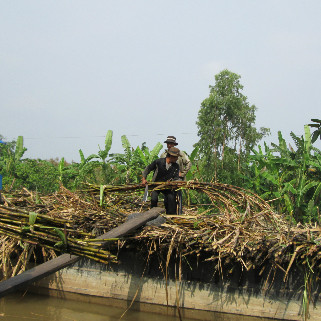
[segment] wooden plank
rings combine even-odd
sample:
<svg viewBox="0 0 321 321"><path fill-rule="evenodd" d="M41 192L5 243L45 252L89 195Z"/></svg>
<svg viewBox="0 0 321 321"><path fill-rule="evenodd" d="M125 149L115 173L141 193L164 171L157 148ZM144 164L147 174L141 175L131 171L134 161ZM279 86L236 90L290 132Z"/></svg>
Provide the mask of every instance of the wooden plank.
<svg viewBox="0 0 321 321"><path fill-rule="evenodd" d="M0 298L8 294L24 287L31 283L39 280L49 275L78 261L80 257L75 255L63 254L54 259L48 261L22 273L7 280L0 282ZM127 221L119 226L96 238L105 239L120 237L135 230L150 221L158 217L162 213L166 211L163 208L155 207L147 211L132 219ZM107 243L103 243L102 247Z"/></svg>

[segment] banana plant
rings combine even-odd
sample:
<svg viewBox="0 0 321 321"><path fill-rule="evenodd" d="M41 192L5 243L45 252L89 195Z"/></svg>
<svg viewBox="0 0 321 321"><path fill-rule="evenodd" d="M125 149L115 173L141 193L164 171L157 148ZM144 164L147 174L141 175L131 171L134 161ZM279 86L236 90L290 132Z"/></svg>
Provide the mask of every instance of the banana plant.
<svg viewBox="0 0 321 321"><path fill-rule="evenodd" d="M199 150L199 148L198 146L194 148L189 157L190 160L192 165L190 170L189 171L186 175L186 179L189 180L200 178L200 173L198 165L198 161L197 158Z"/></svg>
<svg viewBox="0 0 321 321"><path fill-rule="evenodd" d="M126 135L122 135L121 138L122 146L124 150L123 154L118 153L114 154L111 155L113 159L113 162L117 169L123 176L125 173L125 182L127 185L130 181L130 174L132 167L133 160L132 159L134 155L134 149L132 148L130 143Z"/></svg>
<svg viewBox="0 0 321 321"><path fill-rule="evenodd" d="M186 175L186 179L187 181L191 180L195 180L199 179L202 180L201 174L199 168L199 161L198 156L199 148L197 145L193 150L189 156L191 163L192 164L190 169ZM198 193L194 193L196 192L190 190L186 190L187 199L187 203L189 207L192 203L198 203L199 201L198 197Z"/></svg>
<svg viewBox="0 0 321 321"><path fill-rule="evenodd" d="M102 174L103 174L104 179L104 183L107 183L108 181L108 172L110 168L109 162L107 159L108 156L111 149L112 143L113 132L112 130L108 130L108 131L105 138L105 144L104 149L100 149L100 145L99 147L100 151L99 149L98 155L101 161Z"/></svg>
<svg viewBox="0 0 321 321"><path fill-rule="evenodd" d="M10 144L5 145L3 149L2 148L3 154L3 160L4 158L6 177L7 175L9 179L14 179L15 175L15 171L17 163L20 161L24 154L27 149L23 145L23 136L18 136L17 141Z"/></svg>
<svg viewBox="0 0 321 321"><path fill-rule="evenodd" d="M313 133L311 140L312 143L314 143L319 137L321 141L321 120L319 119L312 119L310 120L316 124L311 124L307 125L313 128L316 128L314 132Z"/></svg>
<svg viewBox="0 0 321 321"><path fill-rule="evenodd" d="M105 145L103 150L98 144L99 150L97 154L92 154L87 157L85 157L83 152L80 148L79 152L80 158L80 162L78 166L78 174L77 178L75 182L76 186L79 182L90 179L97 184L100 180L100 183L107 183L108 181L108 172L110 167L108 158L112 143L113 130L108 130L105 139ZM100 172L103 178L103 182L99 178L95 172Z"/></svg>
<svg viewBox="0 0 321 321"><path fill-rule="evenodd" d="M140 157L143 162L144 162L144 166L147 166L155 160L157 159L159 154L163 147L163 146L159 141L150 152L149 148L143 145L139 150Z"/></svg>
<svg viewBox="0 0 321 321"><path fill-rule="evenodd" d="M108 131L105 138L105 148L103 149L100 148L100 145L99 147L100 151L99 149L98 155L100 159L101 159L103 163L106 163L106 160L109 154L112 144L113 131L112 130L108 130Z"/></svg>
<svg viewBox="0 0 321 321"><path fill-rule="evenodd" d="M253 154L249 158L249 168L252 175L244 175L243 178L246 183L246 187L252 190L258 194L265 199L276 199L280 198L283 187L284 182L289 178L290 172L288 171L280 171L280 166L289 163L288 157L280 158L273 154L274 150L269 148L265 142L264 145L264 153L260 144L258 147L258 151L253 150ZM282 134L279 132L279 145L284 147ZM286 154L282 151L283 156Z"/></svg>
<svg viewBox="0 0 321 321"><path fill-rule="evenodd" d="M136 183L140 182L141 178L141 174L145 167L158 157L159 152L162 148L162 144L158 142L152 150L151 153L148 148L143 144L141 149L138 145L134 150L125 134L121 138L124 153L111 154L116 171L120 173L119 177L120 183Z"/></svg>
<svg viewBox="0 0 321 321"><path fill-rule="evenodd" d="M296 146L296 151L290 146L288 147L280 131L278 135L279 144L272 144L273 150L266 146L264 154L260 146L258 151L253 151L249 165L252 172L251 176L247 181L250 188L266 199L274 199L274 203L279 212L286 212L292 218L298 221L309 221L317 219L317 206L320 205L320 177L318 176L321 171L321 152L311 145L311 134L308 126L304 127L304 136L298 137L291 131L291 136L294 141Z"/></svg>

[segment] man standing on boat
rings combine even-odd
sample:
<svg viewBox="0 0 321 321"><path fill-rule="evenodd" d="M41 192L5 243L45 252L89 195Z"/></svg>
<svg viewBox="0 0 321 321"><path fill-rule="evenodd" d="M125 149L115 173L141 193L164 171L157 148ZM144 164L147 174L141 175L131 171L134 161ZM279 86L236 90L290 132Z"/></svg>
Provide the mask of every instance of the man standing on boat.
<svg viewBox="0 0 321 321"><path fill-rule="evenodd" d="M162 182L179 180L179 166L177 162L180 152L179 148L173 147L168 149L165 158L160 158L154 161L149 165L145 169L142 174L142 184L144 185L148 184L146 178L151 171L155 171L152 180L154 182ZM157 207L159 193L162 192L164 196L164 202L167 214L176 214L177 207L176 200L176 194L174 190L170 189L159 191L161 190L154 190L151 194L151 207Z"/></svg>
<svg viewBox="0 0 321 321"><path fill-rule="evenodd" d="M179 173L179 178L182 180L186 180L186 175L190 169L192 164L191 163L187 155L182 151L180 151L177 162L178 163L180 172ZM161 154L160 158L165 158L167 153L167 150L179 144L176 141L176 137L174 136L168 136L166 140L163 142L167 144L167 149Z"/></svg>
<svg viewBox="0 0 321 321"><path fill-rule="evenodd" d="M186 181L186 175L190 169L191 167L191 163L187 155L182 151L180 151L180 154L177 161L180 170L179 175L180 180ZM168 136L166 140L163 142L167 144L167 149L169 149L174 146L177 146L178 144L176 141L176 137L174 136ZM182 190L178 190L177 193L179 207L178 210L178 214L181 215L182 213ZM167 150L160 155L161 158L166 157Z"/></svg>

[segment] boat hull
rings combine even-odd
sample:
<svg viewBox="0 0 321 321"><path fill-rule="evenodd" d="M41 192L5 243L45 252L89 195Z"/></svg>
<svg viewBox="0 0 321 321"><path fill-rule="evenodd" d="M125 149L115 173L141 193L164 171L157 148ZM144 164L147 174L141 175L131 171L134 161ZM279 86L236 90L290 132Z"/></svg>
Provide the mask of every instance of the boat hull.
<svg viewBox="0 0 321 321"><path fill-rule="evenodd" d="M302 277L297 273L290 274L286 282L282 281L285 274L277 273L273 276L273 282L268 282L268 276L264 273L258 276L258 271L245 272L235 269L232 275L225 279L213 274L210 263L189 262L188 266L180 266L175 262L171 262L166 269L159 269L159 262L155 260L146 266L146 260L131 251L126 251L120 259L121 263L108 265L100 264L87 259L82 259L74 264L55 273L35 283L29 290L56 296L123 307L125 309L129 307L139 310L174 314L201 320L225 320L246 320L264 320L261 318L270 318L278 320L302 320L303 309L302 302ZM321 309L318 298L318 293L314 293L314 303L309 306L310 320L321 321ZM181 267L184 273L177 273Z"/></svg>

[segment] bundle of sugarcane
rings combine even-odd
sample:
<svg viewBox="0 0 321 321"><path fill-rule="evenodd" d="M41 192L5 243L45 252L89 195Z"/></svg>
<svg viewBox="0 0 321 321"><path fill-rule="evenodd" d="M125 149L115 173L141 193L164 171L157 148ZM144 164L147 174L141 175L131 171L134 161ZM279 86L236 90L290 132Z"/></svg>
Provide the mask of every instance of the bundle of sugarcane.
<svg viewBox="0 0 321 321"><path fill-rule="evenodd" d="M306 265L321 272L321 231L318 227L304 226L294 226L282 215L275 213L268 203L252 192L235 186L218 183L208 183L193 181L185 182L149 183L150 190L157 189L177 189L193 190L204 193L209 197L212 207L217 210L200 213L198 209L187 211L189 215L166 217L167 221L162 227L147 227L133 237L127 240L127 244L136 248L138 243L144 246L154 241L155 249L163 249L169 253L174 249L178 250L184 256L205 254L204 259L208 261L221 262L215 266L222 268L223 263L238 262L247 270L257 267L265 268L268 261L274 268L282 270L286 276L294 262L302 266ZM130 192L141 192L146 188L141 184L117 186L103 186L87 185L84 190L96 196L103 195L107 200L127 197Z"/></svg>
<svg viewBox="0 0 321 321"><path fill-rule="evenodd" d="M219 212L227 214L229 216L235 216L239 217L241 211L246 209L248 215L259 212L271 212L272 210L268 203L252 192L232 185L217 183L207 183L195 181L170 181L168 182L155 182L149 183L150 190L163 190L167 189L182 190L194 190L205 194L209 197L212 206L218 210ZM82 191L106 197L107 199L111 197L115 198L122 193L126 193L136 191L142 191L146 187L141 184L133 184L116 186L110 185L105 185L97 186L99 185L86 184Z"/></svg>
<svg viewBox="0 0 321 321"><path fill-rule="evenodd" d="M40 263L52 259L62 252L67 252L88 257L98 261L107 263L116 258L107 251L98 250L97 246L103 241L94 239L96 234L102 234L117 226L123 222L127 216L123 213L121 208L109 208L108 211L97 204L88 202L87 200L61 186L58 192L49 195L45 195L25 189L4 194L5 205L0 205L0 238L1 242L0 269L0 278L6 278L24 271L27 267L31 258L34 263Z"/></svg>
<svg viewBox="0 0 321 321"><path fill-rule="evenodd" d="M85 256L101 262L107 263L116 259L114 255L111 255L108 251L96 248L96 246L88 245L89 241L91 243L90 239L95 239L95 236L89 233L84 232L77 229L73 229L70 220L53 217L32 212L27 212L24 210L16 208L11 208L6 206L0 205L0 233L2 234L30 244L38 245L44 247L81 256Z"/></svg>
<svg viewBox="0 0 321 321"><path fill-rule="evenodd" d="M23 209L24 213L34 212L54 218L56 220L60 218L69 222L72 226L74 230L82 230L90 233L94 227L101 226L103 232L117 226L125 220L127 216L125 211L120 206L109 206L107 210L105 205L104 209L95 202L90 202L76 193L72 192L61 186L58 192L47 195L42 195L38 193L29 191L25 187L22 191L17 191L5 197L7 204L10 208L16 208Z"/></svg>
<svg viewBox="0 0 321 321"><path fill-rule="evenodd" d="M283 217L273 212L267 202L250 192L231 185L194 182L170 182L150 184L150 189L179 189L194 190L207 194L215 211L204 210L202 214L198 208L184 210L187 215L177 216L165 216L167 221L160 227L147 226L134 235L122 239L130 247L140 244L144 247L151 242L155 242L156 246L170 253L174 248L180 251L183 256L198 255L203 254L205 260L213 261L214 265L221 266L226 262L238 262L248 269L264 265L265 259L287 271L292 264L291 259L296 252L294 258L305 263L307 259L315 268L319 267L320 237L320 231L315 228L308 232L306 227L291 227ZM62 234L57 229L67 236L67 240L69 247L74 240L77 246L85 245L89 248L93 248L102 241L95 240L91 234L92 230L98 228L101 233L107 231L123 222L132 211L140 212L141 208L141 193L145 187L140 184L119 186L101 186L87 185L80 194L73 193L62 187L59 192L51 195L34 197L25 192L24 197L14 197L10 199L12 204L28 204L22 209L14 211L24 214L24 222L15 224L15 229L21 231L22 227L30 228L29 215L30 209L38 211L37 218L32 231L25 231L26 241L38 243L51 250L66 250ZM35 231L40 233L47 234L51 242L46 243L43 239L34 237ZM77 254L89 257L94 254L84 250L81 254L79 248ZM101 194L105 199L102 207L100 203ZM48 228L41 230L37 224ZM10 212L14 205L5 209ZM3 220L1 224L11 223ZM8 232L12 231L7 227ZM27 202L24 198L29 198ZM220 265L216 264L219 260Z"/></svg>
<svg viewBox="0 0 321 321"><path fill-rule="evenodd" d="M276 224L262 225L258 217L245 217L243 221L237 220L231 221L224 215L196 215L167 217L167 222L160 227L147 227L134 237L127 241L128 246L135 248L151 248L156 253L163 253L165 257L169 258L174 250L176 254L183 258L194 257L201 257L203 261L213 262L213 267L220 273L227 271L232 274L234 268L241 264L243 270L258 269L262 271L268 267L274 270L283 271L285 280L292 267L305 267L316 276L321 273L321 229L317 227L293 227L289 229L289 225L281 216L274 214L273 220Z"/></svg>
<svg viewBox="0 0 321 321"><path fill-rule="evenodd" d="M264 268L268 260L274 268L279 268L287 274L295 260L300 265L308 265L321 271L320 259L321 241L321 230L315 227L311 229L307 226L295 227L283 216L275 213L268 203L250 191L229 185L217 183L190 182L184 182L150 183L150 189L166 189L171 188L176 189L195 190L207 194L212 203L213 208L217 209L216 214L211 211L200 214L197 210L191 212L187 215L167 217L167 222L161 227L147 227L133 238L127 240L136 248L138 242L144 245L154 241L157 246L168 251L178 248L183 256L205 254L206 260L211 261L230 262L239 262L247 270L260 266ZM100 186L88 185L86 190L95 195L102 194L108 199L118 193L119 199L124 192L143 191L145 186L139 184L120 186Z"/></svg>
<svg viewBox="0 0 321 321"><path fill-rule="evenodd" d="M192 190L207 194L213 208L203 207L203 213L197 207L185 209L185 216L165 215L166 221L161 227L147 226L132 235L122 238L121 243L110 239L110 249L119 244L121 250L123 246L147 253L149 258L154 254L160 257L160 266L166 276L168 264L172 257L178 258L179 264L178 271L182 272L181 261L191 262L195 259L205 261L213 267L213 274L231 273L238 265L245 271L256 269L261 276L267 270L265 284L272 284L276 270L284 272L284 282L293 268L298 267L303 270L305 277L302 283L306 289L310 287L312 273L317 279L321 272L321 229L317 226L293 226L284 216L274 213L268 203L249 191L230 185L215 183L187 182L150 183L150 191L154 189L179 189ZM146 203L142 205L142 193L145 188L142 184L118 186L100 186L88 185L78 194L69 191L62 187L58 193L42 196L25 190L7 199L7 206L0 206L0 239L2 243L0 262L3 279L24 270L31 256L40 256L35 251L36 247L40 248L44 260L55 256L57 251L65 251L106 263L115 260L115 256L105 250L100 250L96 247L105 240L96 240L90 231L97 228L102 232L109 230L123 222L132 211L139 212ZM23 251L18 252L17 247L22 247ZM18 253L15 258L11 253Z"/></svg>

